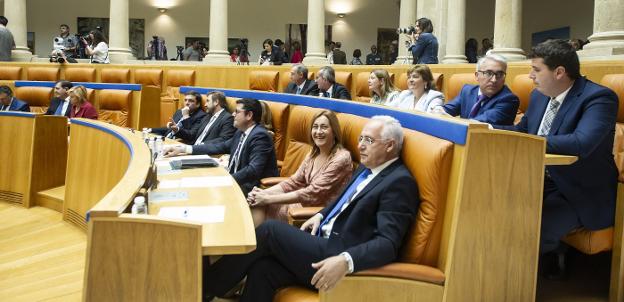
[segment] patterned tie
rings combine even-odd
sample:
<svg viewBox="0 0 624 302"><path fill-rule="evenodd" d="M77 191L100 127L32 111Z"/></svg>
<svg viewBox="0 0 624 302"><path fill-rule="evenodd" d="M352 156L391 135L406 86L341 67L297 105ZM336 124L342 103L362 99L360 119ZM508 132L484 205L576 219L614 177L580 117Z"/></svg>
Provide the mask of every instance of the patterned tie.
<svg viewBox="0 0 624 302"><path fill-rule="evenodd" d="M210 119L208 123L204 129L201 134L197 139L194 144L195 145L199 145L203 144L203 141L212 124L214 123L214 120L216 120L216 115L213 114Z"/></svg>
<svg viewBox="0 0 624 302"><path fill-rule="evenodd" d="M228 169L229 170L230 174L237 172L240 153L242 148L245 137L245 133L243 132L240 137L239 142L235 151L233 155L230 159Z"/></svg>
<svg viewBox="0 0 624 302"><path fill-rule="evenodd" d="M540 136L547 136L549 133L554 119L558 111L558 107L559 107L561 103L554 98L551 98L551 99L544 115L543 121L540 128L539 127L538 134Z"/></svg>
<svg viewBox="0 0 624 302"><path fill-rule="evenodd" d="M488 98L486 95L483 94L479 95L477 102L476 102L473 106L468 117L469 118L474 118L477 114L481 108Z"/></svg>
<svg viewBox="0 0 624 302"><path fill-rule="evenodd" d="M364 169L360 174L347 189L343 193L341 198L334 206L328 215L323 220L319 226L317 232L317 236L322 236L322 227L327 224L330 220L340 212L344 204L352 198L355 193L357 188L359 184L365 180L372 172L370 169Z"/></svg>
<svg viewBox="0 0 624 302"><path fill-rule="evenodd" d="M297 95L301 94L302 89L301 86L298 86L296 93Z"/></svg>

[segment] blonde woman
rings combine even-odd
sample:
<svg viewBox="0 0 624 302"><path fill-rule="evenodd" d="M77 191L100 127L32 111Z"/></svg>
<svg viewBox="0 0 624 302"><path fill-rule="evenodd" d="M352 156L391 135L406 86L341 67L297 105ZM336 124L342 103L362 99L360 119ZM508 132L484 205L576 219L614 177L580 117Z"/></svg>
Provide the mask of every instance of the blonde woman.
<svg viewBox="0 0 624 302"><path fill-rule="evenodd" d="M93 106L87 99L87 89L83 86L73 86L68 92L70 98L70 102L72 106L70 113L70 118L82 118L95 119L97 120L98 116L97 112Z"/></svg>
<svg viewBox="0 0 624 302"><path fill-rule="evenodd" d="M395 98L399 95L399 91L394 86L387 71L382 69L374 69L370 74L368 82L369 88L371 95L371 99L370 103L374 104L385 105L390 102L394 101Z"/></svg>
<svg viewBox="0 0 624 302"><path fill-rule="evenodd" d="M445 100L444 95L440 92L435 90L435 85L431 71L427 65L416 65L407 71L407 83L408 89L401 92L397 98L394 101L387 104L388 106L408 110L414 110L424 112L430 112L437 106L443 105Z"/></svg>

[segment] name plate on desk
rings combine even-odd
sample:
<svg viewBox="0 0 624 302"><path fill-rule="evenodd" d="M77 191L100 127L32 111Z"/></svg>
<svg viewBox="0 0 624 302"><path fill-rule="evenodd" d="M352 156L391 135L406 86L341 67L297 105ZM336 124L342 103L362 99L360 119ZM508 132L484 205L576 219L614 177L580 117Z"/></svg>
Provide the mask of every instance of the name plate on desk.
<svg viewBox="0 0 624 302"><path fill-rule="evenodd" d="M198 158L174 159L170 161L171 168L176 170L179 169L185 169L205 167L216 167L219 165L217 161L212 158L208 157L201 157Z"/></svg>

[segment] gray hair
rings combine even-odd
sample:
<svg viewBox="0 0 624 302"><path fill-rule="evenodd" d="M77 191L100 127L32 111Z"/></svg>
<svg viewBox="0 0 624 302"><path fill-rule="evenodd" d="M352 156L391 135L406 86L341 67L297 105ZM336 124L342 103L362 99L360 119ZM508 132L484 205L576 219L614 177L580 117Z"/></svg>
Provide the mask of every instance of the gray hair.
<svg viewBox="0 0 624 302"><path fill-rule="evenodd" d="M503 65L503 70L506 71L507 67L507 62L506 58L500 55L496 54L492 54L490 53L479 59L476 65L476 71L479 71L481 66L484 61L489 60L497 62Z"/></svg>
<svg viewBox="0 0 624 302"><path fill-rule="evenodd" d="M308 70L306 66L300 63L293 65L293 68L294 66L296 72L302 74L305 80L306 79L307 81L308 75Z"/></svg>
<svg viewBox="0 0 624 302"><path fill-rule="evenodd" d="M369 120L373 121L377 121L383 123L383 128L381 133L382 139L387 140L392 140L396 142L397 148L397 154L398 156L401 152L403 144L403 140L404 136L402 127L399 121L391 116L383 115L376 115Z"/></svg>
<svg viewBox="0 0 624 302"><path fill-rule="evenodd" d="M329 66L323 66L325 67L321 67L318 72L318 76L322 77L323 78L329 82L333 84L336 82L335 79L335 72L333 68Z"/></svg>

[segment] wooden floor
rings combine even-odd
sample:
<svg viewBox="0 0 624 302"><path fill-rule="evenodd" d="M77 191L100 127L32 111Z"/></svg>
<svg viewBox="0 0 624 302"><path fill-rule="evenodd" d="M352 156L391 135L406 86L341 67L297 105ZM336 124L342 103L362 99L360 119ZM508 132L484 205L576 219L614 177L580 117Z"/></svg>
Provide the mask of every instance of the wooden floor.
<svg viewBox="0 0 624 302"><path fill-rule="evenodd" d="M53 210L41 207L25 208L0 202L0 300L5 301L80 301L82 289L86 247L86 234L74 226L63 221L60 213Z"/></svg>

